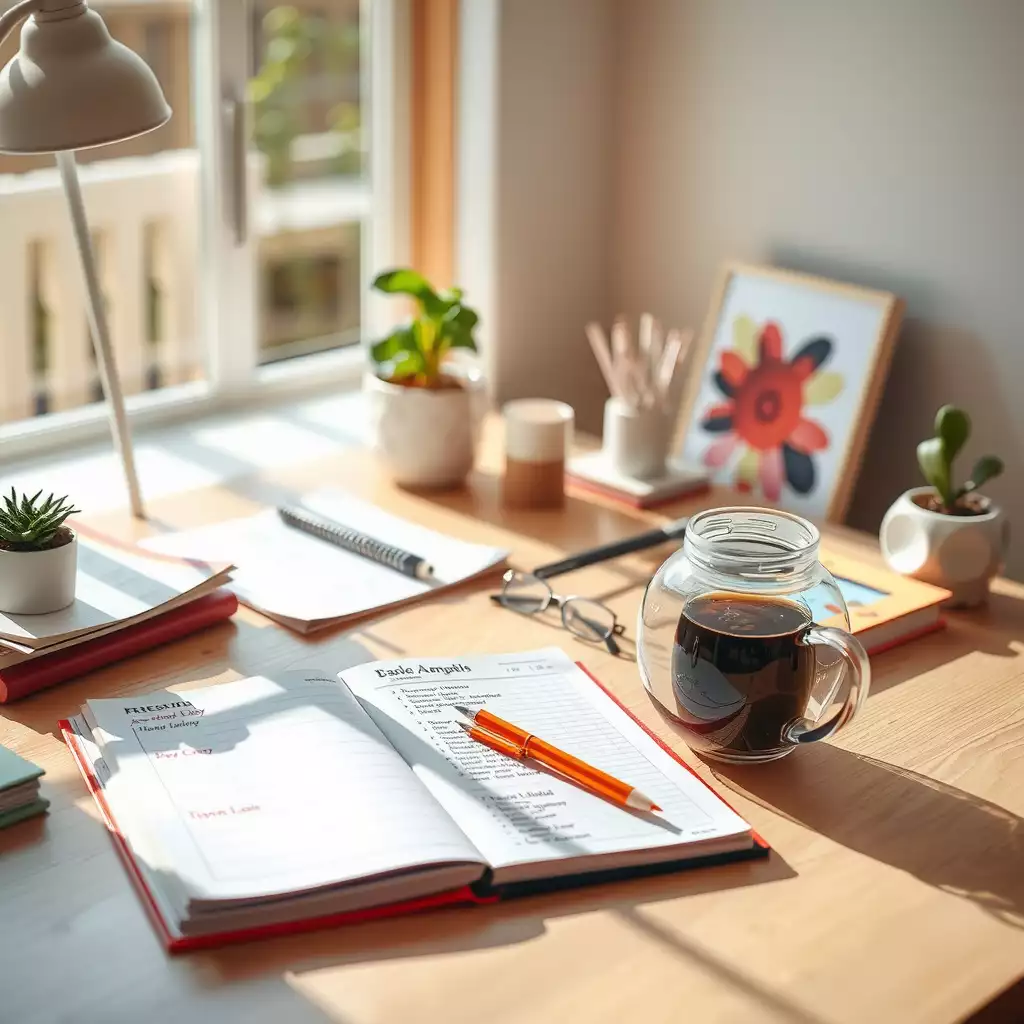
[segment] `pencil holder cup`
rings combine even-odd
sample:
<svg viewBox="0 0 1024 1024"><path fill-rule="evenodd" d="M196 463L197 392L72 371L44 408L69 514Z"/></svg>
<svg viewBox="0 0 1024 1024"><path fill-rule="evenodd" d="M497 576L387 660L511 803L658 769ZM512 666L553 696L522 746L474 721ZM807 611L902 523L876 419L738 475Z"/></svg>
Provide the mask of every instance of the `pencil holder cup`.
<svg viewBox="0 0 1024 1024"><path fill-rule="evenodd" d="M671 434L672 420L660 407L634 407L616 396L606 400L604 415L603 450L614 470L625 476L648 479L664 475Z"/></svg>

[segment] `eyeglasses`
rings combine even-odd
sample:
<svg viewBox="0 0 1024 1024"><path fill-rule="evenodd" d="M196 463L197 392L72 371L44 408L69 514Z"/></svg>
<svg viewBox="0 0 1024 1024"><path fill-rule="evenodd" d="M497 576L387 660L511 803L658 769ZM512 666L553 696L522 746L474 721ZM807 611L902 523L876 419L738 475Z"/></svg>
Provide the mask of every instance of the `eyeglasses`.
<svg viewBox="0 0 1024 1024"><path fill-rule="evenodd" d="M491 595L491 600L508 609L527 615L539 614L552 605L560 609L563 627L580 639L590 642L603 642L610 653L617 655L621 651L615 638L623 635L625 627L617 622L617 617L612 610L600 602L578 596L557 596L545 580L531 574L508 570L503 577L502 593Z"/></svg>

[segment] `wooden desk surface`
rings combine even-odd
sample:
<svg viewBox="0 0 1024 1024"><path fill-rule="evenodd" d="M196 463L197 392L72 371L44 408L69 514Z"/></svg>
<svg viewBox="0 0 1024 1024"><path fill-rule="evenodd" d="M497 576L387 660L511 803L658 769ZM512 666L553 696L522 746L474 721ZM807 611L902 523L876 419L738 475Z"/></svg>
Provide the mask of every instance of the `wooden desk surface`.
<svg viewBox="0 0 1024 1024"><path fill-rule="evenodd" d="M245 609L231 623L0 710L0 741L45 767L51 814L0 834L2 1020L27 1024L57 1021L382 1022L672 1022L952 1022L981 1007L1024 974L1024 587L1000 581L988 611L951 615L948 630L874 658L875 685L862 716L834 742L805 749L774 765L712 770L691 755L647 699L632 662L577 643L547 622L522 619L492 606L481 589L383 618L353 632L304 641ZM775 848L770 859L474 909L450 911L173 958L164 955L54 726L89 697L207 684L283 666L314 665L333 671L367 657L526 649L554 642L583 657L639 716L672 743L746 815ZM468 492L430 498L395 491L364 452L152 503L155 524L186 526L248 512L260 501L326 484L344 486L402 514L469 539L509 545L516 565L528 568L568 550L635 532L653 517L572 499L564 513L504 513L499 507L496 474L487 458ZM579 572L571 589L608 599L631 629L643 586L664 550ZM829 543L874 558L874 540L835 530ZM95 525L141 535L146 527L108 516ZM672 510L675 515L720 502L712 496Z"/></svg>

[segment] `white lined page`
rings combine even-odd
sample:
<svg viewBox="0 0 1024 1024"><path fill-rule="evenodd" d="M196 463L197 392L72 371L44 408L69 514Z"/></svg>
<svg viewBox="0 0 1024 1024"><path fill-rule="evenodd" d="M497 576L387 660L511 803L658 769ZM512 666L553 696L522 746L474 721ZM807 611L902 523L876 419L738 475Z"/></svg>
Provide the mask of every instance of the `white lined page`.
<svg viewBox="0 0 1024 1024"><path fill-rule="evenodd" d="M125 820L151 865L175 876L193 901L214 903L226 899L255 898L337 883L423 865L480 860L479 854L403 762L349 692L334 679L313 674L285 673L272 678L258 677L201 689L88 702L86 716L110 774L106 787L116 817Z"/></svg>
<svg viewBox="0 0 1024 1024"><path fill-rule="evenodd" d="M750 827L656 743L558 648L528 653L451 659L417 659L357 666L341 675L396 749L495 868L635 850L657 850L747 834ZM661 815L632 813L583 790L561 778L492 751L468 737L457 725L456 703L487 709L643 791L664 809Z"/></svg>
<svg viewBox="0 0 1024 1024"><path fill-rule="evenodd" d="M503 562L507 551L460 540L406 520L331 488L304 495L296 504L312 512L427 559L434 566L435 578L429 582L414 578L285 524L273 508L248 517L146 539L143 547L180 557L227 560L236 565L232 586L240 600L269 615L307 625L339 619L421 597L433 591L465 581Z"/></svg>

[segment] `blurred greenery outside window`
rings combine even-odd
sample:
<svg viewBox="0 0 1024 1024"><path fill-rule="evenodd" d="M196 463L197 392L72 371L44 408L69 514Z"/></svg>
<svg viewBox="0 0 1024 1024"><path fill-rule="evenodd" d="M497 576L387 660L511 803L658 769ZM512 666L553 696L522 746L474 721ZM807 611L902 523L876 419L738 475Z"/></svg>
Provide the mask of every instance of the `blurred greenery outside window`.
<svg viewBox="0 0 1024 1024"><path fill-rule="evenodd" d="M329 175L358 178L364 171L360 98L360 34L358 5L337 4L338 12L304 12L293 6L255 5L261 29L255 35L262 43L257 72L250 82L255 145L267 158L266 182L273 189L302 178Z"/></svg>
<svg viewBox="0 0 1024 1024"><path fill-rule="evenodd" d="M319 224L291 231L261 244L260 271L261 309L260 362L264 363L359 342L361 311L361 224L339 221L326 200L333 189L359 188L366 171L361 102L361 41L359 0L324 0L319 5L308 0L299 6L254 2L255 73L249 83L254 145L264 158L265 202L314 187L302 205L315 209Z"/></svg>

